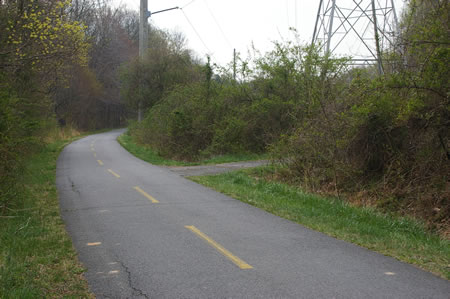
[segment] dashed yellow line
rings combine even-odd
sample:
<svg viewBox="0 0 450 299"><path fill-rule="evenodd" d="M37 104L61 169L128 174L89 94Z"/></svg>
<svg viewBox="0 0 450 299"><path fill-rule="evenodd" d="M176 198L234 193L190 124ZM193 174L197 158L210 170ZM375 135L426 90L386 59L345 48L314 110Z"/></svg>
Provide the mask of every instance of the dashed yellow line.
<svg viewBox="0 0 450 299"><path fill-rule="evenodd" d="M96 159L97 155L96 152L94 152L94 156Z"/></svg>
<svg viewBox="0 0 450 299"><path fill-rule="evenodd" d="M154 198L150 195L141 189L140 187L136 186L133 188L148 199L153 203L159 203L159 201Z"/></svg>
<svg viewBox="0 0 450 299"><path fill-rule="evenodd" d="M105 165L104 164L101 160L97 160L98 164L101 166Z"/></svg>
<svg viewBox="0 0 450 299"><path fill-rule="evenodd" d="M185 226L185 227L193 232L203 239L210 245L220 252L222 254L229 259L241 269L252 269L253 267L234 255L219 244L210 238L205 234L199 230L194 226Z"/></svg>
<svg viewBox="0 0 450 299"><path fill-rule="evenodd" d="M111 169L109 169L107 170L117 178L120 178L120 175L115 172Z"/></svg>

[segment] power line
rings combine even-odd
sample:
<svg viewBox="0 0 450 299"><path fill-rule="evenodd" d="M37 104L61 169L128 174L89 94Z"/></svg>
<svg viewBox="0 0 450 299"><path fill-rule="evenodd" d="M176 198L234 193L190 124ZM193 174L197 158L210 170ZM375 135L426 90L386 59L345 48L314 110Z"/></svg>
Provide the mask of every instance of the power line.
<svg viewBox="0 0 450 299"><path fill-rule="evenodd" d="M193 0L191 1L185 5L180 8L182 9L186 7L196 1L197 0Z"/></svg>
<svg viewBox="0 0 450 299"><path fill-rule="evenodd" d="M215 23L219 29L222 35L230 48L233 49L233 47L218 22L215 16L209 6L206 0L204 0L205 5L207 8L210 14L215 22Z"/></svg>
<svg viewBox="0 0 450 299"><path fill-rule="evenodd" d="M298 11L297 6L297 0L294 0L295 8L294 7L295 15L295 29L298 30L297 17L297 9Z"/></svg>
<svg viewBox="0 0 450 299"><path fill-rule="evenodd" d="M289 0L285 0L286 14L286 18L288 26L289 27L290 27L290 23L289 12Z"/></svg>
<svg viewBox="0 0 450 299"><path fill-rule="evenodd" d="M180 9L187 21L190 25L203 45L206 49L208 53L208 54L212 53L209 48L208 48L203 40L196 29L195 28L192 23L187 16L182 8Z"/></svg>

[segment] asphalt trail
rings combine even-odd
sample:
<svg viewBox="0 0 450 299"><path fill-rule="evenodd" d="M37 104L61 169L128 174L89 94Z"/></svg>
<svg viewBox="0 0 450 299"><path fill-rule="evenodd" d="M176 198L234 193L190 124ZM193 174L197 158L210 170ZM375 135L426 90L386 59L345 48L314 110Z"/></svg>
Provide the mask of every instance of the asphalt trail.
<svg viewBox="0 0 450 299"><path fill-rule="evenodd" d="M65 147L58 160L57 179L62 215L81 261L88 270L85 275L92 291L98 298L449 298L450 282L412 266L311 230L211 190L188 180L166 168L154 166L132 156L116 142L116 137L124 131L116 131L94 135L79 140Z"/></svg>

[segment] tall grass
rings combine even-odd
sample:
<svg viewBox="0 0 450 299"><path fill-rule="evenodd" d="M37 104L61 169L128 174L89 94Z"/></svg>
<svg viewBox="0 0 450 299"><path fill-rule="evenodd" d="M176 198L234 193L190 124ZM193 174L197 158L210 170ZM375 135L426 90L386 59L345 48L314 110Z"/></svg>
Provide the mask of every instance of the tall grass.
<svg viewBox="0 0 450 299"><path fill-rule="evenodd" d="M55 131L55 135L48 137L52 142L44 146L42 150L25 160L24 172L14 190L16 203L0 216L0 298L60 298L64 297L81 298L92 298L86 282L82 276L84 270L77 260L76 254L71 241L65 230L65 226L60 217L58 196L55 184L56 172L56 160L62 148L79 133L70 129Z"/></svg>

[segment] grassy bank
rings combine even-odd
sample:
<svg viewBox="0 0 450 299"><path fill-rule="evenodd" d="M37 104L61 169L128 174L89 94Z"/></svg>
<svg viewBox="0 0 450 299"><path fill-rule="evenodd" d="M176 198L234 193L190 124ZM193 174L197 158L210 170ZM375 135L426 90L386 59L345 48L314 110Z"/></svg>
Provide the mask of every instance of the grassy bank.
<svg viewBox="0 0 450 299"><path fill-rule="evenodd" d="M345 241L351 242L356 244L408 263L413 264L450 280L450 242L428 232L422 224L406 218L398 218L382 214L373 209L357 207L348 204L341 200L330 198L326 198L306 193L294 187L275 182L269 182L254 175L256 170L245 170L212 176L190 177L194 181L279 216L296 222L310 228Z"/></svg>
<svg viewBox="0 0 450 299"><path fill-rule="evenodd" d="M64 297L81 298L92 298L86 282L82 276L84 270L78 262L75 251L60 216L58 197L55 182L57 157L64 146L78 137L64 137L50 136L50 143L44 147L40 152L27 159L23 175L15 191L15 197L18 203L17 208L9 209L6 214L0 216L0 298L60 298Z"/></svg>
<svg viewBox="0 0 450 299"><path fill-rule="evenodd" d="M202 160L195 162L190 162L174 160L168 159L161 156L155 151L148 147L138 144L134 141L132 136L125 134L121 134L117 139L120 144L133 155L145 161L155 165L176 166L184 166L207 165L226 163L233 162L254 160L265 159L266 157L262 155L252 154L230 154L218 156L207 159Z"/></svg>

